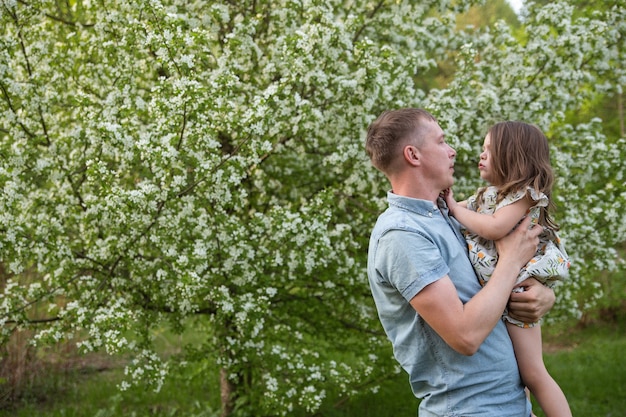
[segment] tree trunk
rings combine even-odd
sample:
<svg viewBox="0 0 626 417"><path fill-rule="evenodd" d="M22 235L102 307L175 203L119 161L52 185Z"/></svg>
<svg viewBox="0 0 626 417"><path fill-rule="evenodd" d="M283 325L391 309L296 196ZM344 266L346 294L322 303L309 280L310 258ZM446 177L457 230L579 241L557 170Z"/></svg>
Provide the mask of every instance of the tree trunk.
<svg viewBox="0 0 626 417"><path fill-rule="evenodd" d="M621 137L622 137L626 136L624 118L623 97L623 93L620 92L618 95L618 112L620 124L620 129Z"/></svg>
<svg viewBox="0 0 626 417"><path fill-rule="evenodd" d="M234 409L234 400L233 396L234 390L233 384L229 381L228 376L228 371L224 368L220 368L220 384L221 406L222 410L221 417L229 417L232 413Z"/></svg>

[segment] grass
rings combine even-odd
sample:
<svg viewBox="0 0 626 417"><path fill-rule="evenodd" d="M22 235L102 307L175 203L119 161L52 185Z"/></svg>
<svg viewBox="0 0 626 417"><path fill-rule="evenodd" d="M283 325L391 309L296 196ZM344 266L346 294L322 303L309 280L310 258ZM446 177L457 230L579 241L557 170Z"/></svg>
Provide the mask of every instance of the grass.
<svg viewBox="0 0 626 417"><path fill-rule="evenodd" d="M180 384L178 380L169 381L159 393L134 388L124 392L120 392L117 387L117 383L122 379L122 368L112 368L107 370L86 373L76 372L70 376L64 388L58 391L55 396L47 398L46 402L38 402L30 401L23 403L16 409L0 411L0 416L5 417L106 417L131 416L135 417L152 416L166 416L213 417L217 415L209 404L201 400L207 398L207 392L213 392L213 388L208 386L201 381L197 381L193 384Z"/></svg>
<svg viewBox="0 0 626 417"><path fill-rule="evenodd" d="M216 417L217 391L206 378L198 377L192 379L193 383L184 383L180 380L168 381L160 393L135 389L122 393L115 386L122 376L120 366L84 366L71 371L65 370L63 375L47 375L40 383L39 390L50 390L44 395L32 395L9 410L0 410L0 417L90 417L129 416L140 417L155 416ZM623 354L626 350L626 321L622 320L618 323L593 322L583 327L544 328L545 361L548 368L562 388L569 400L574 416L607 417L626 416L626 361ZM406 375L402 373L393 376L383 383L378 394L369 393L350 400L337 407L327 404L317 413L316 417L356 417L415 416L418 402L411 394ZM545 417L536 406L535 411L538 417Z"/></svg>
<svg viewBox="0 0 626 417"><path fill-rule="evenodd" d="M544 360L549 371L561 387L567 397L574 416L611 417L626 416L626 356L626 326L624 322L617 324L610 324L594 322L581 329L573 329L566 333L548 333L546 340L548 352L544 354ZM546 417L538 407L534 407L535 413L538 417Z"/></svg>

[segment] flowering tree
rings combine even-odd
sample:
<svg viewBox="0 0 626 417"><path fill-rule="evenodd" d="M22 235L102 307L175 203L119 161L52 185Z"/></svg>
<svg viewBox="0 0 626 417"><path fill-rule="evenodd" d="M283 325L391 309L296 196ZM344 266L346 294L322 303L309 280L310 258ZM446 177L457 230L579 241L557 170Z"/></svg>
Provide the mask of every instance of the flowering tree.
<svg viewBox="0 0 626 417"><path fill-rule="evenodd" d="M598 87L605 92L619 91L624 83L625 6L622 1L589 18L574 18L572 6L563 1L531 10L524 21L524 41L517 40L503 23L485 30L456 30L455 19L472 1L285 0L225 2L139 0L132 2L2 0L0 51L0 257L4 271L0 310L3 340L16 330L35 328L37 343L75 338L83 351L132 352L126 384L146 382L158 389L177 361L221 369L222 414L285 415L295 409L317 410L330 389L346 396L395 369L370 300L364 266L368 234L383 205L387 183L369 164L363 149L365 127L386 107L422 106L437 115L452 145L458 148L458 194L469 193L479 184L473 161L487 126L499 119L521 119L535 123L550 134L558 178L559 219L574 264L571 283L562 289L554 315L579 312L598 271L617 267L614 245L624 240L624 140L605 136L601 119L566 125L564 113L580 108ZM163 359L156 353L150 331L165 322L178 332L189 328L204 335L204 343L189 350L188 357ZM457 69L453 81L440 89L425 90L419 79L453 58Z"/></svg>

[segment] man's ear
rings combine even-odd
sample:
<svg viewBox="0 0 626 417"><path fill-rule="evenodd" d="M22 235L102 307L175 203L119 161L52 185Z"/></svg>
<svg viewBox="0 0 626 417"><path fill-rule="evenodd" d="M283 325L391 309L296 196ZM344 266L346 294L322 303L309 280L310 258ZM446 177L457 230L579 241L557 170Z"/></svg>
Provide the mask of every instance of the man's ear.
<svg viewBox="0 0 626 417"><path fill-rule="evenodd" d="M403 155L406 161L410 164L416 166L420 164L421 160L420 161L421 155L418 149L418 148L412 145L408 145L404 147L403 151Z"/></svg>

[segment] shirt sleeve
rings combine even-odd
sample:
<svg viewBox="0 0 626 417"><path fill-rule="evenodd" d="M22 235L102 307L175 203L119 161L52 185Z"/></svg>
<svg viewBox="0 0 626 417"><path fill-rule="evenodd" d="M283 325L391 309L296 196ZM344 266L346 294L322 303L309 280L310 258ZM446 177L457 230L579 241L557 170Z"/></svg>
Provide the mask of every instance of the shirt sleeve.
<svg viewBox="0 0 626 417"><path fill-rule="evenodd" d="M419 231L403 230L390 230L380 238L376 258L376 269L379 279L396 288L408 302L428 285L447 275L449 271L449 267L444 261L440 250L427 235Z"/></svg>

